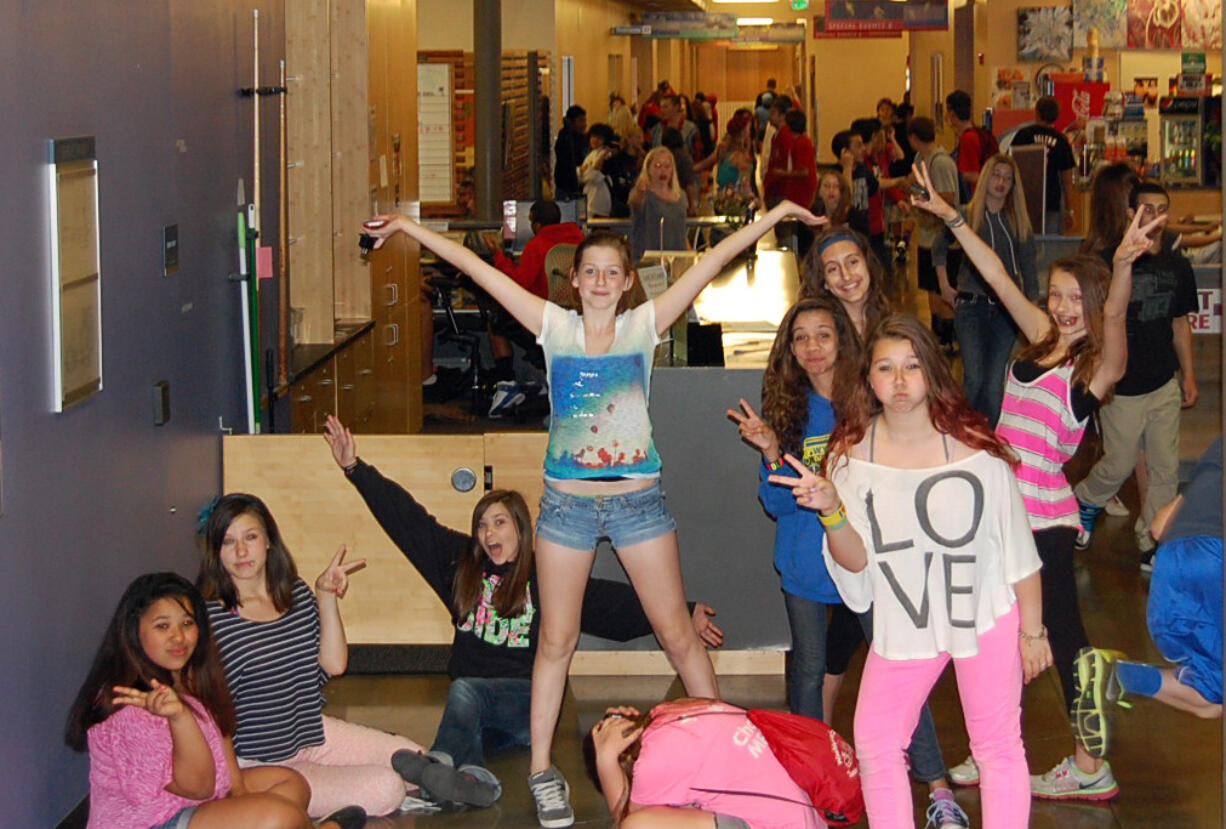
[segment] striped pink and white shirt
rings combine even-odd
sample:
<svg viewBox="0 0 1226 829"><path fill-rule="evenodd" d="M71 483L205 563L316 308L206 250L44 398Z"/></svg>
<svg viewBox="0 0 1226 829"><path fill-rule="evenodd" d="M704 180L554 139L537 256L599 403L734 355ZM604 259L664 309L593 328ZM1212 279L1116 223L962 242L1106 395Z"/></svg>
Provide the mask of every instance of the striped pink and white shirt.
<svg viewBox="0 0 1226 829"><path fill-rule="evenodd" d="M1014 469L1032 530L1036 531L1057 526L1079 527L1078 504L1062 468L1080 445L1089 417L1077 420L1073 410L1072 363L1067 363L1047 369L1031 382L1020 381L1015 371L1016 364L1010 365L997 433L1011 445L1022 462Z"/></svg>

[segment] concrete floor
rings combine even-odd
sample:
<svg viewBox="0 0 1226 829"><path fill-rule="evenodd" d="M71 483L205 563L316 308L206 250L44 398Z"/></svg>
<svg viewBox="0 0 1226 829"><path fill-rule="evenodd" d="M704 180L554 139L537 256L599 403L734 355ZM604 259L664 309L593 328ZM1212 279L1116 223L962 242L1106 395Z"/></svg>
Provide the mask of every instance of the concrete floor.
<svg viewBox="0 0 1226 829"><path fill-rule="evenodd" d="M1222 827L1222 722L1201 720L1148 700L1139 700L1132 711L1120 711L1111 761L1122 791L1117 799L1107 804L1033 802L1031 825L1037 829L1106 829L1110 827ZM1139 660L1161 662L1144 622L1149 578L1140 572L1129 519L1103 515L1090 550L1079 556L1077 575L1085 624L1094 644L1123 650ZM575 677L570 683L555 744L555 761L570 781L577 825L609 825L608 809L584 773L580 741L609 703L644 705L683 694L674 677ZM350 676L332 682L326 690L331 715L405 734L428 745L438 722L449 682L445 676ZM504 798L492 809L429 817L405 816L371 819L367 827L535 827L535 813L525 780L529 764L526 748L490 758L491 769L504 781ZM1041 774L1073 750L1055 671L1049 671L1025 690L1024 731L1031 772ZM1201 336L1194 341L1202 393L1201 403L1186 413L1181 431L1183 458L1192 460L1221 430L1221 336ZM930 699L948 766L967 757L967 742L952 671L947 670ZM783 676L722 676L721 690L728 701L750 707L786 708ZM849 735L863 651L851 665L836 711L835 727ZM1069 468L1073 481L1083 476L1098 447L1089 439ZM914 268L912 264L908 289L895 299L902 308L925 314L924 303L914 290ZM974 788L958 790L958 800L980 827L979 792ZM924 791L915 787L917 826L923 826ZM1136 513L1135 488L1130 481L1121 495Z"/></svg>

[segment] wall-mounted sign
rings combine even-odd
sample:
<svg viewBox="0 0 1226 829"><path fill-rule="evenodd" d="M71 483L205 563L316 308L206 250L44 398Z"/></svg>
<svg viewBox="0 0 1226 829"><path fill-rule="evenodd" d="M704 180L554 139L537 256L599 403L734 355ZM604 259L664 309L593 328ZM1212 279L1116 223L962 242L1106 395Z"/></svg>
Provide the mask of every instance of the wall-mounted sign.
<svg viewBox="0 0 1226 829"><path fill-rule="evenodd" d="M98 166L94 136L47 141L48 234L50 273L53 385L52 409L59 413L102 390L102 334L100 314L100 255L98 193Z"/></svg>
<svg viewBox="0 0 1226 829"><path fill-rule="evenodd" d="M651 26L642 24L632 25L615 26L611 28L611 34L615 36L650 36L652 32Z"/></svg>
<svg viewBox="0 0 1226 829"><path fill-rule="evenodd" d="M948 10L946 0L907 0L903 2L891 2L887 0L826 0L826 15L824 19L824 28L820 34L815 30L815 37L834 36L872 37L889 35L911 30L948 30Z"/></svg>
<svg viewBox="0 0 1226 829"><path fill-rule="evenodd" d="M734 39L738 34L735 14L693 12L653 12L643 14L643 24L649 28L649 37L700 40Z"/></svg>

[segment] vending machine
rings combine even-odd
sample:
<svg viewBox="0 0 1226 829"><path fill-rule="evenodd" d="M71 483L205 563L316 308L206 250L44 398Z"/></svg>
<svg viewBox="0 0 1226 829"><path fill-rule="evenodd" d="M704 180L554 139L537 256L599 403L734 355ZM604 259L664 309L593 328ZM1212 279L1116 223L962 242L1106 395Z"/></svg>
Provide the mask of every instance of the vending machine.
<svg viewBox="0 0 1226 829"><path fill-rule="evenodd" d="M1177 187L1219 187L1221 182L1221 96L1169 96L1160 99L1160 178L1164 184Z"/></svg>

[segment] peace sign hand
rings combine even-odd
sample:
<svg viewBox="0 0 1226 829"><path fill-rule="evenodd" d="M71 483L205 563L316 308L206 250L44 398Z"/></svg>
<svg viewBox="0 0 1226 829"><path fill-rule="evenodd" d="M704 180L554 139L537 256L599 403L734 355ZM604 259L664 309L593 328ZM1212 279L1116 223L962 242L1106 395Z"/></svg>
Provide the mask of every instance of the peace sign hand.
<svg viewBox="0 0 1226 829"><path fill-rule="evenodd" d="M931 213L944 222L954 221L959 215L957 209L946 203L938 194L931 180L926 163L918 160L912 167L917 185L924 189L926 193L916 193L913 185L910 201L912 205Z"/></svg>
<svg viewBox="0 0 1226 829"><path fill-rule="evenodd" d="M1113 258L1113 263L1117 265L1130 265L1151 247L1153 239L1150 233L1166 222L1169 217L1165 214L1160 215L1151 222L1142 225L1143 212L1137 209L1124 236L1117 248Z"/></svg>
<svg viewBox="0 0 1226 829"><path fill-rule="evenodd" d="M773 483L789 487L793 490L795 499L800 506L823 513L829 513L837 508L841 500L834 484L827 479L813 472L799 460L790 454L786 454L783 459L797 471L799 477L780 475L771 475L768 480Z"/></svg>
<svg viewBox="0 0 1226 829"><path fill-rule="evenodd" d="M731 409L727 410L727 416L739 425L740 437L760 451L769 462L777 459L780 453L777 435L771 427L763 421L753 408L745 399L741 398L739 402L742 411Z"/></svg>
<svg viewBox="0 0 1226 829"><path fill-rule="evenodd" d="M153 715L167 719L175 719L185 712L185 706L172 687L164 685L155 678L149 681L153 689L145 692L135 688L124 686L114 686L112 702L114 706L130 706L143 708Z"/></svg>
<svg viewBox="0 0 1226 829"><path fill-rule="evenodd" d="M334 594L338 598L343 598L348 588L348 578L349 574L364 568L367 562L363 558L347 564L343 562L348 548L342 544L326 569L320 574L315 583L317 593L321 592Z"/></svg>

